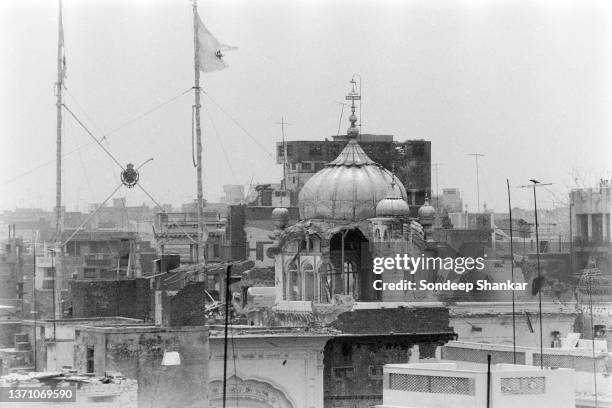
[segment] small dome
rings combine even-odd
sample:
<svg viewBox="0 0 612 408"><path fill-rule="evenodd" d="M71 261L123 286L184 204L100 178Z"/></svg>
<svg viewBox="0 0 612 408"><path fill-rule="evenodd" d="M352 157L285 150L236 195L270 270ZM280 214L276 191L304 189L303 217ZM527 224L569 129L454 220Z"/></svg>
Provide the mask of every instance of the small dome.
<svg viewBox="0 0 612 408"><path fill-rule="evenodd" d="M435 207L431 206L428 199L426 199L424 204L419 208L418 212L418 216L420 220L433 220L435 216L436 212Z"/></svg>
<svg viewBox="0 0 612 408"><path fill-rule="evenodd" d="M397 196L398 197L386 197L380 201L378 203L376 207L376 217L388 217L405 216L409 214L410 209L408 205L405 200L401 197Z"/></svg>
<svg viewBox="0 0 612 408"><path fill-rule="evenodd" d="M271 218L279 228L282 228L287 225L289 218L289 212L287 208L281 207L277 207L279 208L276 208L272 211Z"/></svg>

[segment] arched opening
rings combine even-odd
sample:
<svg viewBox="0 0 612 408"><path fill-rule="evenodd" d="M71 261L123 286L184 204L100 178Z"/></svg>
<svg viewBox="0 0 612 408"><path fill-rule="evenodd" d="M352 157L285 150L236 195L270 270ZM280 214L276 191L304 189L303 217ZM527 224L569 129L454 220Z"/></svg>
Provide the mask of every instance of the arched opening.
<svg viewBox="0 0 612 408"><path fill-rule="evenodd" d="M330 241L330 261L333 268L331 272L332 276L331 283L332 294L352 295L355 300L374 300L371 288L372 273L371 270L371 259L369 246L369 242L362 232L358 228L347 230L343 230L333 235Z"/></svg>
<svg viewBox="0 0 612 408"><path fill-rule="evenodd" d="M314 267L311 262L305 262L302 266L302 271L304 278L304 293L303 300L309 301L313 301L316 299L316 295L315 291L316 285L315 272Z"/></svg>
<svg viewBox="0 0 612 408"><path fill-rule="evenodd" d="M228 379L227 406L231 407L236 406L243 408L293 408L294 406L283 391L266 382L249 379L245 380L234 375ZM223 382L220 380L214 380L209 383L210 396L209 405L212 408L221 408L223 405Z"/></svg>
<svg viewBox="0 0 612 408"><path fill-rule="evenodd" d="M300 300L301 286L301 278L299 269L296 262L292 261L288 266L287 270L288 270L288 292L287 300Z"/></svg>

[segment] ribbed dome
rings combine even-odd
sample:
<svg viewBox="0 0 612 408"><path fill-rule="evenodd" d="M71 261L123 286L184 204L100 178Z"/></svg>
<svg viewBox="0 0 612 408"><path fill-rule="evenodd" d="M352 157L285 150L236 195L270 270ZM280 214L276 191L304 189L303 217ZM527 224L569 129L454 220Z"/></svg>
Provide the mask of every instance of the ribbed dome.
<svg viewBox="0 0 612 408"><path fill-rule="evenodd" d="M433 220L435 217L436 211L434 207L430 205L429 201L430 200L426 199L424 204L420 207L418 211L418 215L419 219L423 221L426 220Z"/></svg>
<svg viewBox="0 0 612 408"><path fill-rule="evenodd" d="M298 199L301 219L311 219L316 218L357 221L375 217L376 213L376 205L385 197L400 197L406 200L406 193L404 187L397 177L380 165L371 160L355 140L351 139L337 158L309 179L301 190Z"/></svg>
<svg viewBox="0 0 612 408"><path fill-rule="evenodd" d="M388 217L405 216L409 214L410 210L409 206L403 198L399 197L386 197L377 204L376 209L376 217Z"/></svg>

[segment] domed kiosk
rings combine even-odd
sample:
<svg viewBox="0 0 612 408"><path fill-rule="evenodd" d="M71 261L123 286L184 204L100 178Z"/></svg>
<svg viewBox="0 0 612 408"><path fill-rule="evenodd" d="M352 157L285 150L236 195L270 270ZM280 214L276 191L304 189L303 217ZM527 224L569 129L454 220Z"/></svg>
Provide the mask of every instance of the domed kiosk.
<svg viewBox="0 0 612 408"><path fill-rule="evenodd" d="M359 130L356 125L357 118L354 112L355 108L354 103L351 108L353 113L349 116L350 126L347 131L348 143L337 158L329 163L306 182L299 194L298 199L301 219L322 219L354 221L359 221L375 217L377 204L384 198L398 198L405 202L406 198L406 191L400 180L381 165L370 159L358 143Z"/></svg>

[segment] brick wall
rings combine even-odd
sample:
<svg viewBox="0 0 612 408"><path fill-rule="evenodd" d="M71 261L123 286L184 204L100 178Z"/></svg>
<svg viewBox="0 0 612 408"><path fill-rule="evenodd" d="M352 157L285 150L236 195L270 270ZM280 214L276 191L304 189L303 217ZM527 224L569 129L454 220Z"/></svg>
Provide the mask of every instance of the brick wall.
<svg viewBox="0 0 612 408"><path fill-rule="evenodd" d="M449 327L449 312L447 308L437 307L433 308L421 307L415 308L379 309L357 310L343 313L339 315L337 320L333 322L330 326L345 333L363 334L378 333L422 333L445 332L453 330Z"/></svg>
<svg viewBox="0 0 612 408"><path fill-rule="evenodd" d="M198 326L205 325L207 320L204 313L206 300L207 296L204 291L206 288L206 282L193 282L188 284L180 290L174 295L169 295L164 292L162 296L163 312L163 324L169 326Z"/></svg>
<svg viewBox="0 0 612 408"><path fill-rule="evenodd" d="M152 316L149 309L151 292L148 279L138 278L134 279L101 281L71 281L72 305L72 318L117 316L141 319L148 319Z"/></svg>

